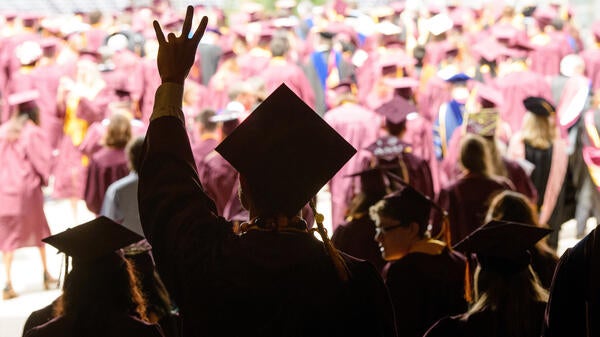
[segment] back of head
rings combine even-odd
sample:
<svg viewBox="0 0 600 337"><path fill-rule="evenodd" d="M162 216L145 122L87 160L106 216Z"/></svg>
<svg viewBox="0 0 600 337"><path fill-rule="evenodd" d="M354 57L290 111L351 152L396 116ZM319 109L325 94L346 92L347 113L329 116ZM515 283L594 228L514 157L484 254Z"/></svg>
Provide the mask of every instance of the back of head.
<svg viewBox="0 0 600 337"><path fill-rule="evenodd" d="M127 153L129 166L132 171L137 173L139 170L141 162L141 157L143 149L144 139L143 137L136 137L129 141L125 149L126 153Z"/></svg>
<svg viewBox="0 0 600 337"><path fill-rule="evenodd" d="M270 43L270 50L273 57L282 57L286 55L289 49L289 42L287 38L285 37L278 37L273 39Z"/></svg>
<svg viewBox="0 0 600 337"><path fill-rule="evenodd" d="M460 159L460 163L462 167L472 173L488 175L489 169L489 155L485 144L485 140L480 136L471 134L467 134L461 142Z"/></svg>
<svg viewBox="0 0 600 337"><path fill-rule="evenodd" d="M493 220L498 220L522 223L534 226L538 226L538 218L537 213L532 203L527 198L527 197L519 193L511 191L503 191L493 198L486 217L486 222Z"/></svg>
<svg viewBox="0 0 600 337"><path fill-rule="evenodd" d="M204 131L209 132L213 132L216 130L217 126L217 122L212 121L212 119L216 114L215 110L209 109L205 109L202 111L196 116L195 121L201 124L202 126Z"/></svg>
<svg viewBox="0 0 600 337"><path fill-rule="evenodd" d="M82 325L93 321L97 322L96 327L102 327L104 317L112 315L136 315L141 319L146 319L144 299L138 286L134 270L130 263L120 255L113 253L91 263L82 263L74 264L73 270L66 276L63 290L63 294L55 308L56 315L76 315Z"/></svg>
<svg viewBox="0 0 600 337"><path fill-rule="evenodd" d="M124 149L127 144L131 138L131 126L130 119L125 115L121 113L114 113L110 118L108 126L106 132L104 140L104 145L108 147L120 149Z"/></svg>

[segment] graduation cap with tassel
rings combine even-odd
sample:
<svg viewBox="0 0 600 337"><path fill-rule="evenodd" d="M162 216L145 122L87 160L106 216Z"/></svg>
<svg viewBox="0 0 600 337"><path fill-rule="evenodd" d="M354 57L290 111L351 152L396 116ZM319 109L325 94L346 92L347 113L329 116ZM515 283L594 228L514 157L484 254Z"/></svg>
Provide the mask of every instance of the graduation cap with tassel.
<svg viewBox="0 0 600 337"><path fill-rule="evenodd" d="M332 245L323 226L324 216L316 211L314 196L342 167L357 151L332 128L313 110L283 83L253 111L216 149L240 174L259 198L261 212L266 213L258 215L277 217L281 216L294 217L308 203L314 211L318 232L332 261L342 280L348 280L348 271L342 258Z"/></svg>

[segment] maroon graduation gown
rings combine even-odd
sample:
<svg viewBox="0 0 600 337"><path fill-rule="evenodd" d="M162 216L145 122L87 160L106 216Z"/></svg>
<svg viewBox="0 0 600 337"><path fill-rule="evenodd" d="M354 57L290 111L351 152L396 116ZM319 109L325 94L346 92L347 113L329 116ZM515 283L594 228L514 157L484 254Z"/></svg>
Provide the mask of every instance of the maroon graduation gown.
<svg viewBox="0 0 600 337"><path fill-rule="evenodd" d="M324 118L327 123L333 128L347 141L358 150L363 149L375 142L379 135L381 122L381 116L356 104L349 103L342 105L327 112ZM329 184L332 202L332 223L334 230L339 224L343 223L346 216L347 206L354 193L351 179L346 178L345 176L359 171L366 157L370 154L365 151L359 151L355 156L348 161L345 165L331 180Z"/></svg>
<svg viewBox="0 0 600 337"><path fill-rule="evenodd" d="M238 192L239 187L238 174L236 170L219 154L215 150L206 155L199 166L199 177L205 189L206 194L214 201L217 209L217 213L227 219L231 219L225 213L226 210L239 203Z"/></svg>
<svg viewBox="0 0 600 337"><path fill-rule="evenodd" d="M213 151L218 144L218 139L211 137L202 139L198 142L192 146L192 150L197 169L199 176L202 175L201 171L202 163L206 156Z"/></svg>
<svg viewBox="0 0 600 337"><path fill-rule="evenodd" d="M269 95L273 91L280 85L284 83L309 106L314 109L315 107L315 96L312 88L302 68L291 62L281 58L276 58L271 60L266 69L262 69L260 76L265 82L266 91Z"/></svg>
<svg viewBox="0 0 600 337"><path fill-rule="evenodd" d="M501 119L509 124L512 132L514 133L521 129L522 119L526 112L523 102L524 99L529 96L543 97L552 102L552 95L550 86L543 75L528 71L518 71L506 75L502 77L497 77L493 85L500 91L504 100L503 104L499 107L499 111Z"/></svg>
<svg viewBox="0 0 600 337"><path fill-rule="evenodd" d="M393 314L385 286L374 268L368 263L343 255L351 276L349 281L344 283L340 281L321 243L311 234L292 232L273 232L251 231L241 237L232 232L232 224L217 216L214 204L205 193L196 173L194 160L181 117L159 117L150 123L140 170L139 194L140 215L145 234L152 247L158 270L170 293L179 307L183 323L183 335L196 336L285 335L289 332L314 336L349 335L394 336ZM157 92L157 102L168 100L169 86L162 85ZM236 308L235 323L232 324L231 308Z"/></svg>
<svg viewBox="0 0 600 337"><path fill-rule="evenodd" d="M110 184L126 176L129 172L126 155L124 150L104 147L92 156L88 167L88 171L84 194L84 199L89 210L95 214L99 214L106 190Z"/></svg>
<svg viewBox="0 0 600 337"><path fill-rule="evenodd" d="M504 190L510 189L506 183L491 179L480 175L468 174L442 189L438 197L437 204L444 209L448 211L452 244L457 243L477 228L484 224L484 219L492 198L498 193Z"/></svg>
<svg viewBox="0 0 600 337"><path fill-rule="evenodd" d="M465 262L464 257L456 252L450 250L446 247L438 256L420 252L409 253L399 260L391 262L385 267L384 278L394 305L398 336L420 337L430 326L443 317L464 312L467 308L467 304L464 298Z"/></svg>
<svg viewBox="0 0 600 337"><path fill-rule="evenodd" d="M0 251L11 251L18 248L42 245L41 239L51 234L43 208L44 202L42 187L47 185L50 174L50 164L51 148L42 130L32 122L28 121L19 133L14 131L14 119L0 126L0 179Z"/></svg>
<svg viewBox="0 0 600 337"><path fill-rule="evenodd" d="M332 242L337 249L354 257L371 262L381 274L386 261L381 257L381 252L375 238L375 224L370 218L367 213L362 216L353 218L349 221L337 227L331 238Z"/></svg>

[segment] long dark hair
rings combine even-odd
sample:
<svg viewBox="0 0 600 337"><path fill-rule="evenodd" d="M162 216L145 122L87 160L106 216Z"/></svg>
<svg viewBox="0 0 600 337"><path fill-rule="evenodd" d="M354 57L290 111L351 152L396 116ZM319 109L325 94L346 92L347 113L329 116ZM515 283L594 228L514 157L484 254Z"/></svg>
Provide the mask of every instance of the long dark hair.
<svg viewBox="0 0 600 337"><path fill-rule="evenodd" d="M88 336L99 336L107 329L106 322L111 315L131 315L147 322L145 301L141 291L133 268L127 260L116 254L111 255L88 264L76 264L71 272L66 276L62 295L54 308L55 316L68 316L74 319L76 332Z"/></svg>
<svg viewBox="0 0 600 337"><path fill-rule="evenodd" d="M535 316L537 307L542 303L546 303L548 299L548 293L541 285L531 266L516 273L510 274L503 273L488 269L477 268L475 274L475 302L466 315L467 317L483 310L489 310L493 311L498 323L510 337L540 335L539 319Z"/></svg>

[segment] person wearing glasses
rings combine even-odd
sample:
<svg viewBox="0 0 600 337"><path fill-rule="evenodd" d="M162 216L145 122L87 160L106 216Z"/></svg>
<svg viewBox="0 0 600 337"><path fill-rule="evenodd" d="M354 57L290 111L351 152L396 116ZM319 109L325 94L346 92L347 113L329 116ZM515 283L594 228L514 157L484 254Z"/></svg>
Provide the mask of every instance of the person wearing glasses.
<svg viewBox="0 0 600 337"><path fill-rule="evenodd" d="M431 238L427 230L432 206L431 200L411 187L407 186L398 192L388 195L371 207L370 214L376 225L376 234L375 239L379 244L382 256L388 262L383 271L384 281L388 287L396 315L396 328L399 336L421 336L436 321L445 316L463 312L467 307L464 289L465 257L451 250L444 242Z"/></svg>

